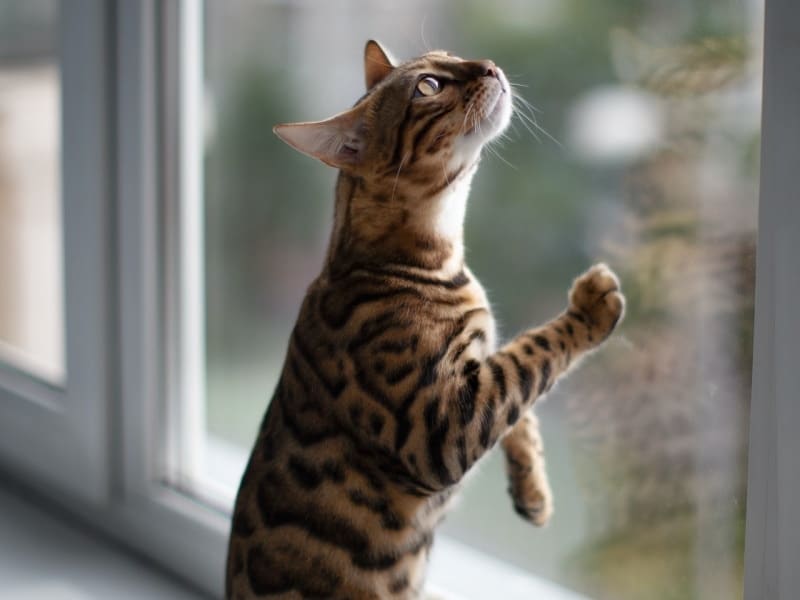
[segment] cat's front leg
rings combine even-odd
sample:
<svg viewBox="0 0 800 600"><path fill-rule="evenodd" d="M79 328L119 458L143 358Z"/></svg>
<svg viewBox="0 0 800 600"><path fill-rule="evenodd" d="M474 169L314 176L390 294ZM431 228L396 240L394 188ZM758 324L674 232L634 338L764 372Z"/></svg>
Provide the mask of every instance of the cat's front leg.
<svg viewBox="0 0 800 600"><path fill-rule="evenodd" d="M430 489L441 489L455 483L499 439L507 435L537 398L547 391L580 356L600 345L610 334L623 314L624 304L617 278L607 266L601 264L593 267L575 281L569 295L569 306L563 314L543 326L524 332L483 361L462 350L469 343L471 327L463 327L463 336L452 338L450 347L442 352L443 356L457 356L456 360L437 365L435 383L426 389L425 400L414 403L418 414L407 437L408 447L424 450L424 461L411 461L404 452L400 457L409 461L409 466Z"/></svg>
<svg viewBox="0 0 800 600"><path fill-rule="evenodd" d="M545 325L523 332L486 361L494 377L494 381L502 396L501 401L508 404L509 424L513 425L518 419L517 411L522 411L532 404L535 399L547 391L580 357L595 349L609 337L623 315L625 305L618 278L606 265L601 263L592 267L575 280L568 295L569 303L566 311Z"/></svg>
<svg viewBox="0 0 800 600"><path fill-rule="evenodd" d="M575 280L568 295L569 303L566 311L545 325L522 333L506 345L493 358L495 362L512 363L515 368L510 369L511 379L523 384L522 397L518 397L512 387L509 397L512 403L528 404L545 392L582 356L598 347L609 337L624 314L625 305L618 278L605 264L601 263L592 267ZM535 393L525 392L526 368L537 382Z"/></svg>
<svg viewBox="0 0 800 600"><path fill-rule="evenodd" d="M501 441L505 457L509 490L516 512L525 519L538 526L546 524L553 512L552 494L545 467L544 452L538 420L529 409ZM565 316L567 323L554 326L555 333L563 338L565 333L569 340L558 339L558 347L568 353L564 361L568 366L572 355L580 352L583 346L591 347L597 337L604 340L613 328L622 313L621 297L618 296L619 284L612 272L604 265L598 265L577 279L570 293L570 306ZM541 338L538 345L543 345Z"/></svg>
<svg viewBox="0 0 800 600"><path fill-rule="evenodd" d="M538 419L531 410L527 410L501 443L505 455L506 471L509 486L508 490L513 502L515 511L523 518L538 526L544 526L551 517L553 510L552 494L545 467L544 451Z"/></svg>

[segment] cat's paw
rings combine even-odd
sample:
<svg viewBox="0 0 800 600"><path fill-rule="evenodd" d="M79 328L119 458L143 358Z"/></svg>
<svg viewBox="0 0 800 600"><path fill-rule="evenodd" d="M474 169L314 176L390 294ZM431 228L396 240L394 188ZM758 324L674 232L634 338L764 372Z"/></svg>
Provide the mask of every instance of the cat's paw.
<svg viewBox="0 0 800 600"><path fill-rule="evenodd" d="M509 489L509 492L513 499L514 503L514 509L521 517L539 527L546 525L550 519L553 513L553 504L552 495L549 489L545 489L531 485L529 481L529 488L524 490L516 489Z"/></svg>
<svg viewBox="0 0 800 600"><path fill-rule="evenodd" d="M620 290L619 279L609 267L602 262L593 266L575 280L569 294L569 309L579 320L583 319L588 327L592 342L598 343L608 337L622 318L624 314L625 300Z"/></svg>

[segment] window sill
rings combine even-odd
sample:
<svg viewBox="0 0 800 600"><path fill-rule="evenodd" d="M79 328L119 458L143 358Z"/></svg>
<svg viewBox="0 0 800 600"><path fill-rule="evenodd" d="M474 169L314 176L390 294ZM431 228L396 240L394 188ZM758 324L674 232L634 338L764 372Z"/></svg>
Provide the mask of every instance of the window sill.
<svg viewBox="0 0 800 600"><path fill-rule="evenodd" d="M156 600L199 600L202 596L116 546L49 512L18 490L0 487L0 596L4 598L24 598L30 600L97 600L111 598L118 600L138 600L145 598Z"/></svg>
<svg viewBox="0 0 800 600"><path fill-rule="evenodd" d="M170 576L142 561L133 554L86 529L80 523L81 519L65 520L61 510L50 512L48 503L38 503L34 491L13 487L0 487L0 582L0 596L48 600L89 600L112 597L121 600L145 598L171 600L197 600L204 597ZM427 598L431 600L476 600L495 597L500 589L505 600L539 598L543 600L587 600L581 596L472 549L454 540L438 535L433 549Z"/></svg>

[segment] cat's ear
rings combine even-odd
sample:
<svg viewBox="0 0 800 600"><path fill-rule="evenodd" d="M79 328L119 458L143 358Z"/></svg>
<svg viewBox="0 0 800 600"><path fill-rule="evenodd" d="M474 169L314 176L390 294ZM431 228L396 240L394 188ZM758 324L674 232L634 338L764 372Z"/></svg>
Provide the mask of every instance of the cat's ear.
<svg viewBox="0 0 800 600"><path fill-rule="evenodd" d="M365 73L366 88L369 90L386 77L394 68L394 61L389 53L375 40L369 40L366 44L364 53Z"/></svg>
<svg viewBox="0 0 800 600"><path fill-rule="evenodd" d="M322 121L281 124L273 128L274 133L292 147L331 166L342 169L358 165L362 161L364 148L363 131L363 105Z"/></svg>

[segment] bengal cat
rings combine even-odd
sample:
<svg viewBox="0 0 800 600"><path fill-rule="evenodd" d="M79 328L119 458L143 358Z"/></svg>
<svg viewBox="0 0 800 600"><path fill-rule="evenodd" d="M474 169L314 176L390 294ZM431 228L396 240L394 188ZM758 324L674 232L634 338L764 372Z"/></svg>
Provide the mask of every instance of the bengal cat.
<svg viewBox="0 0 800 600"><path fill-rule="evenodd" d="M512 116L511 92L505 74L490 60L471 61L436 51L396 66L379 44L369 41L365 49L366 93L353 108L324 121L278 125L274 132L294 148L339 169L332 235L322 272L309 288L291 337L283 372L262 424L236 500L227 565L226 598L419 599L434 530L464 475L500 439L506 456L515 509L537 525L546 522L552 507L537 422L529 408L580 356L605 341L623 315L624 303L616 276L600 263L574 281L565 311L549 323L523 333L496 351L494 322L484 290L465 265L462 232L467 196L484 145L502 132Z"/></svg>

